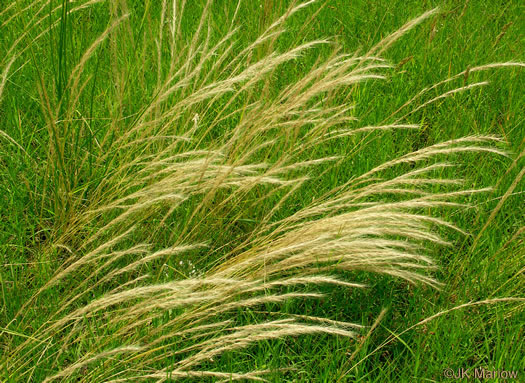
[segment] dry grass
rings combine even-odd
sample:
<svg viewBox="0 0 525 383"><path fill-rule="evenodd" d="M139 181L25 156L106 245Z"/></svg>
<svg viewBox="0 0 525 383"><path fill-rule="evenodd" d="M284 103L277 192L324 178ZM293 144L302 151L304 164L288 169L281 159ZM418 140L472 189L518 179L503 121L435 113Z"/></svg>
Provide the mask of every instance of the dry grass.
<svg viewBox="0 0 525 383"><path fill-rule="evenodd" d="M67 380L82 373L82 381L166 380L189 377L234 380L262 380L264 372L232 374L202 368L224 352L244 348L263 340L317 333L353 338L361 325L302 315L238 326L235 312L294 299L316 299L322 295L304 286L337 285L356 290L365 286L344 279L348 272L373 272L439 288L439 282L428 272L436 266L426 252L427 244L449 244L434 231L435 226L461 230L422 211L460 205L455 198L485 190L462 190L461 180L440 178L436 173L452 165L441 158L469 151L505 155L495 147L496 137L474 136L437 144L400 157L354 178L285 218L276 218L289 197L300 192L312 169L339 157L304 158L305 152L337 138L377 130L418 128L404 120L408 115L442 98L486 83L480 82L447 91L427 101L418 101L422 93L403 106L412 110L379 126L351 127L356 118L350 105L334 102L336 90L383 77L388 64L379 57L395 40L437 11L431 11L411 21L363 55L346 55L334 48L332 57L313 66L297 81L272 96L269 92L273 72L284 63L299 59L303 53L329 41L312 41L282 52L273 50L256 60L259 47L271 45L284 31L285 20L310 2L292 8L249 45L234 55L234 21L219 42L212 42L206 5L195 35L187 45L182 45L181 18L183 4L162 2L162 27L156 37L156 84L153 97L132 117L123 113L126 69L115 65L112 73L117 90L104 137L95 140L91 151L71 150L70 143L86 134L88 126L75 115L90 80L84 69L100 45L108 39L116 62L129 38L126 1L111 3L113 22L87 49L67 79L68 97L54 103L55 89L41 79L40 100L47 123L49 138L45 188L54 190L41 204L55 212L54 233L43 252L69 254L57 267L53 276L22 308L14 319L29 338L10 337L0 368L20 380L28 380L42 363L53 369L46 381ZM225 230L240 220L239 210L251 208L273 198L278 200L240 240L225 241L222 248L207 239L214 217L227 217L223 226L212 226L212 230ZM203 272L176 280L161 282L159 267L168 258L195 251L202 255ZM44 295L59 291L56 307L45 313L45 320L35 329L26 317L27 310ZM26 30L30 31L46 21L48 2L40 0L11 16L33 13ZM19 65L21 36L3 62L0 96L14 62ZM168 230L170 246L164 249L143 240ZM470 73L500 66L524 66L519 63L504 63L470 69ZM95 174L103 175L95 185L85 186ZM96 3L92 1L75 5L74 12ZM411 170L396 170L407 163L416 167ZM381 197L388 194L397 199L388 203ZM99 335L95 340L90 334L94 327ZM31 41L36 45L44 29ZM69 362L57 363L67 353ZM93 300L94 292L107 291ZM444 82L464 76L462 72ZM386 176L392 168L397 176ZM157 366L175 360L162 369ZM214 135L221 126L224 133Z"/></svg>

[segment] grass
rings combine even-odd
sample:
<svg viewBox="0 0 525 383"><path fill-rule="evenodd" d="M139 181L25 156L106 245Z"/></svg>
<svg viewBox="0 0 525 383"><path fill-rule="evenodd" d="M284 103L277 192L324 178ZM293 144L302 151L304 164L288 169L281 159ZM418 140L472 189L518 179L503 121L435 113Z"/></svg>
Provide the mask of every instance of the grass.
<svg viewBox="0 0 525 383"><path fill-rule="evenodd" d="M333 0L296 7L288 1L226 2L111 1L15 1L1 11L0 105L1 245L0 380L5 381L138 381L266 379L272 381L442 381L445 368L523 371L523 152L523 26L520 2L433 1L348 2Z"/></svg>

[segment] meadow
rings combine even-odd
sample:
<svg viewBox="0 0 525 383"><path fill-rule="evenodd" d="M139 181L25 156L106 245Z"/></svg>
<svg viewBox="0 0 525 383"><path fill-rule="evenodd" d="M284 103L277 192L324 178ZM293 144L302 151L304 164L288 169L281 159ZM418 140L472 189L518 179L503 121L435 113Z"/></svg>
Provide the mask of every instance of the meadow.
<svg viewBox="0 0 525 383"><path fill-rule="evenodd" d="M525 232L524 175L525 150L524 7L520 1L436 0L347 1L237 0L17 0L0 3L0 382L270 381L275 382L436 382L453 380L447 374L461 369L514 372L524 377Z"/></svg>

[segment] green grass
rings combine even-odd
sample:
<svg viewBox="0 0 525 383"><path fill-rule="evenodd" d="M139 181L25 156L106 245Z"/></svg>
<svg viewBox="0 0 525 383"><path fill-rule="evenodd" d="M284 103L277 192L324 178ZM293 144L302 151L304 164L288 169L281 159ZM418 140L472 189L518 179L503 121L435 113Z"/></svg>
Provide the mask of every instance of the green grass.
<svg viewBox="0 0 525 383"><path fill-rule="evenodd" d="M96 4L71 14L77 3L51 1L36 13L44 2L19 1L0 15L2 27L0 70L6 85L0 95L0 302L0 381L40 381L66 368L89 353L120 347L118 333L126 323L105 326L107 317L97 313L76 322L79 342L65 341L69 326L41 341L39 327L50 327L69 293L79 285L84 292L68 313L102 297L120 285L147 274L147 284L182 281L195 276L192 271L211 273L249 248L243 241L259 229L260 247L277 239L263 220L282 199L284 204L269 218L269 224L282 220L323 199L330 191L392 159L441 142L471 135L497 135L503 140L489 145L507 152L508 156L485 152L452 153L428 160L425 165L447 160L458 165L430 173L435 179L462 178L466 189L495 188L491 191L458 196L467 207L419 207L416 212L441 218L468 232L467 236L445 227L431 227L451 243L450 247L420 240L438 268L425 273L443 284L440 289L369 271L333 269L340 280L367 284L367 289L312 284L300 289L300 293L321 292L324 298L298 298L236 309L218 316L215 321L231 319L235 326L253 325L297 314L371 326L354 337L318 333L264 340L202 361L200 370L231 373L270 370L264 377L271 381L402 381L444 381L443 369L478 368L525 372L523 344L523 300L500 301L505 297L523 298L524 231L523 176L525 83L522 64L469 72L484 64L523 61L523 7L519 1L321 1L300 10L285 22L286 31L274 42L268 41L255 48L243 62L246 66L266 57L274 48L281 53L302 43L327 38L336 44L322 44L275 68L261 81L232 101L226 92L180 109L175 121L157 120L172 105L184 105L208 74L216 81L228 75L212 69L213 60L205 62L195 81L169 95L163 103L154 104L170 67L169 20L163 28L163 42L159 41L162 1L125 1ZM100 229L120 214L114 209L101 214L82 215L153 185L155 177L127 188L141 164L115 177L113 173L136 157L163 151L169 145L162 140L136 144L130 150L115 150L121 137L145 118L148 134L136 133L135 138L186 134L197 120L191 143L180 142L177 154L192 149L222 149L245 117L263 120L262 114L288 85L298 83L309 70L328 59L337 44L342 53L365 52L408 21L437 6L441 9L390 46L382 55L393 67L381 70L386 80L369 80L317 94L312 100L325 108L346 104L355 106L347 115L359 120L336 124L330 129L413 123L420 128L365 132L320 144L305 134L316 124L301 123L297 130L268 131L228 149L228 164L236 163L254 145L273 138L277 142L257 152L249 161L276 164L284 157L286 165L322 157L341 156L337 160L282 174L284 181L308 175L309 179L284 201L288 188L265 184L232 191L202 181L179 206L171 199L139 211L133 218L103 233ZM159 258L97 286L86 285L133 262L137 254L120 258L90 280L100 263L86 264L37 296L37 292L62 268L138 223L132 236L112 247L113 252L150 242L153 251L176 245L204 243L208 246ZM290 1L243 1L237 13L236 43L225 61L225 66L290 7ZM229 29L237 2L216 0L209 10L209 25L203 26L213 46ZM101 381L105 370L133 371L133 361L107 358L78 369L66 381ZM206 1L187 3L174 46L181 51L192 42ZM77 85L67 82L88 47L120 17L129 13L96 48L82 68ZM149 339L151 328L160 328L186 309L165 310L149 327L136 327L130 339ZM484 81L490 83L443 98L407 115L409 111L450 90ZM423 165L407 163L381 171L382 180L391 179ZM392 117L405 103L422 90L464 71L465 75L428 92ZM391 192L363 197L363 202L393 202L406 198ZM181 360L175 353L147 366L161 370ZM183 337L173 342L179 350L194 343ZM277 294L297 292L297 286L279 286ZM434 183L424 190L435 193L450 190ZM87 246L85 241L100 231L100 236ZM177 207L170 216L165 215L172 205ZM442 314L427 322L420 322L438 313ZM26 32L15 49L10 47ZM159 64L157 46L163 47ZM299 155L285 157L297 148ZM481 303L456 308L471 301ZM229 116L215 125L218 116ZM25 359L28 365L12 365ZM34 336L40 340L23 344ZM260 110L251 105L260 100Z"/></svg>

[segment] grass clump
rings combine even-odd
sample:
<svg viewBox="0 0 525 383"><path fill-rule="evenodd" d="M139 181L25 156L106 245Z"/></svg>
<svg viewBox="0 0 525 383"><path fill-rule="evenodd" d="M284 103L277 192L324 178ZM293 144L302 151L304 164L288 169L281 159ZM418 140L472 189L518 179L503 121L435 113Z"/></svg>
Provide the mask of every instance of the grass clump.
<svg viewBox="0 0 525 383"><path fill-rule="evenodd" d="M224 16L216 16L221 5L208 0L202 7L184 2L71 1L41 1L16 1L1 12L2 28L9 31L2 42L1 113L21 131L22 143L9 131L0 131L6 145L2 167L13 174L7 158L14 155L25 168L10 181L28 199L27 212L19 212L35 230L18 234L31 240L29 266L14 277L22 290L9 304L2 281L5 308L1 326L3 354L0 366L5 381L167 381L188 378L218 380L261 380L286 371L270 366L254 366L239 352L285 341L288 337L329 335L345 341L351 357L329 374L330 379L352 378L352 371L370 356L354 361L372 334L360 317L336 319L335 311L310 313L306 307L337 290L356 298L368 287L378 287L374 301L382 301L380 276L394 277L420 289L445 287L433 271L437 268L431 253L452 244L446 237L470 238L461 222L454 222L446 212L466 205L475 195L492 191L488 186L467 185L455 174L457 159L504 158L511 156L504 138L482 133L423 143L388 160L367 162L367 169L353 167L348 158L367 157L366 147L376 139L428 130L424 113L444 101L489 84L481 75L493 70L523 68L517 60L473 66L425 88L373 124L358 115L363 89L387 78L388 72L400 68L382 57L394 43L425 20L440 17L438 8L422 14L367 49L350 55L330 39L313 39L307 42L287 38L286 29L299 14L315 7L312 2L294 3L273 20L265 4L256 38L240 42L238 24L246 10L241 2L224 7ZM473 253L504 203L515 191L524 171L516 176L468 248ZM508 303L507 318L520 308L520 297L486 299L482 303ZM518 231L494 255L513 254L522 231ZM322 7L310 14L302 26L315 22ZM521 156L515 157L505 176L518 168ZM458 258L453 260L460 269L466 265ZM454 310L438 310L437 318ZM35 126L28 137L24 126ZM87 24L90 33L75 28ZM286 73L295 73L289 82Z"/></svg>

